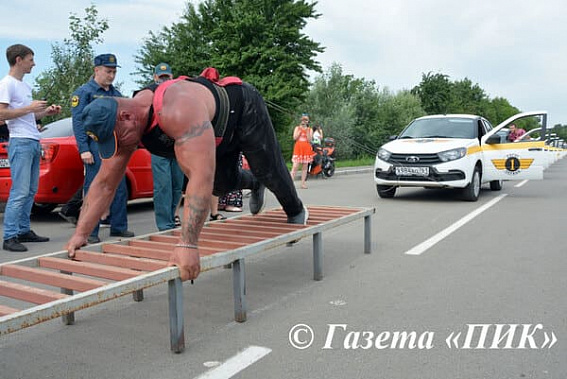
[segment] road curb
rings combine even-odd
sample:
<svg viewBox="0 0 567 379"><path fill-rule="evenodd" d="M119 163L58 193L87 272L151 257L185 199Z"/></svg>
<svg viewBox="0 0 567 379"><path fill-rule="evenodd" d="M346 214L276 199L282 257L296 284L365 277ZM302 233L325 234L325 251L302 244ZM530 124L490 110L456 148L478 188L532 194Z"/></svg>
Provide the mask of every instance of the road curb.
<svg viewBox="0 0 567 379"><path fill-rule="evenodd" d="M346 168L338 170L335 171L335 175L348 175L359 174L368 173L372 172L373 168L373 166L366 166L362 167Z"/></svg>

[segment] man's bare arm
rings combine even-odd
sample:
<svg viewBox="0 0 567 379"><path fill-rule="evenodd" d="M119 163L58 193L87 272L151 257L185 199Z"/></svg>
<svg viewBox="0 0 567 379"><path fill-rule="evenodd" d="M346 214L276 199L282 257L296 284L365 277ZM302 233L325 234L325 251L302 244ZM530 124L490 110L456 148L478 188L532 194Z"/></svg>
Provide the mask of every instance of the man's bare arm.
<svg viewBox="0 0 567 379"><path fill-rule="evenodd" d="M214 135L209 121L207 121L198 123L189 128L176 139L175 150L178 163L182 170L188 178L184 205L181 237L170 258L170 265L175 265L179 268L181 280L195 279L200 273L200 259L198 247L198 241L200 233L209 213L215 169L215 148Z"/></svg>
<svg viewBox="0 0 567 379"><path fill-rule="evenodd" d="M176 139L175 148L178 163L189 180L186 190L183 215L186 222L182 227L182 242L190 244L196 244L203 225L209 213L215 167L215 150L214 137L210 121L204 121L190 127Z"/></svg>
<svg viewBox="0 0 567 379"><path fill-rule="evenodd" d="M176 138L175 145L178 146L182 146L186 142L190 140L203 135L205 131L211 129L212 127L211 123L208 120L200 125L196 125L189 128L186 132L182 133L180 137Z"/></svg>
<svg viewBox="0 0 567 379"><path fill-rule="evenodd" d="M80 215L75 232L68 243L67 248L70 257L74 257L74 251L84 245L88 236L92 231L100 220L101 216L107 211L113 199L117 188L125 173L127 164L133 152L120 152L112 158L107 160L102 160L101 168L90 186L89 191L84 200Z"/></svg>
<svg viewBox="0 0 567 379"><path fill-rule="evenodd" d="M31 104L25 107L19 108L8 108L9 104L4 103L0 103L0 120L9 120L21 117L30 113L43 112L47 107L47 102L40 100L34 100Z"/></svg>

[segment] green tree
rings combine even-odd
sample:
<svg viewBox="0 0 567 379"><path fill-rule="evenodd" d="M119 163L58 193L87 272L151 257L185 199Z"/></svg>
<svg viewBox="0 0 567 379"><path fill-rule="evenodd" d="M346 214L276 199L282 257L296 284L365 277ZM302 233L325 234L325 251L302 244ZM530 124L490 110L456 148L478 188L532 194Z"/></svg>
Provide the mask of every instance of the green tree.
<svg viewBox="0 0 567 379"><path fill-rule="evenodd" d="M93 64L94 52L92 44L103 42L102 34L109 28L107 20L99 18L95 4L85 8L85 16L81 18L71 12L69 19L70 38L64 39L62 44L57 42L52 45L52 54L53 66L39 74L36 80L36 90L34 94L34 98L44 98L50 103L60 104L64 106L61 114L58 118L70 116L69 100L73 91L86 82L93 72ZM45 117L44 123L52 121L52 117Z"/></svg>
<svg viewBox="0 0 567 379"><path fill-rule="evenodd" d="M180 21L157 32L150 32L135 58L138 65L139 84L147 83L156 64L162 60L170 63L176 75L198 75L204 67L215 66L222 76L238 76L257 87L269 104L272 118L277 131L282 132L291 121L290 114L275 110L295 109L304 99L309 87L308 70L320 72L321 68L314 57L325 49L301 32L309 19L317 19L320 15L315 12L316 2L289 0L205 0L196 7L189 2Z"/></svg>
<svg viewBox="0 0 567 379"><path fill-rule="evenodd" d="M411 92L420 98L422 107L427 114L443 114L448 113L451 107L453 86L449 79L448 75L439 73L435 74L430 72L426 74L422 74L422 79L419 85L413 88Z"/></svg>
<svg viewBox="0 0 567 379"><path fill-rule="evenodd" d="M473 84L471 80L467 78L459 81L452 82L447 75L439 73L435 74L430 72L427 74L422 74L422 79L419 85L412 89L412 93L419 96L423 109L429 114L460 113L481 115L496 125L508 118L520 112L517 108L511 105L508 100L501 97L490 99L482 88L477 84Z"/></svg>
<svg viewBox="0 0 567 379"><path fill-rule="evenodd" d="M483 89L477 84L473 84L471 80L467 78L463 79L464 80L452 82L451 99L448 113L480 114L483 103L488 98Z"/></svg>
<svg viewBox="0 0 567 379"><path fill-rule="evenodd" d="M365 84L363 80L357 79L350 75L344 75L342 68L339 63L333 63L329 69L321 75L315 78L305 103L299 108L297 113L306 112L310 114L311 122L322 126L325 137L333 137L337 140L336 154L342 158L354 157L356 153L358 144L365 144L365 139L357 140L357 130L360 130L358 118L361 113L354 99L356 95L360 100L363 96L357 94ZM297 121L290 126L286 137L292 146L291 133Z"/></svg>
<svg viewBox="0 0 567 379"><path fill-rule="evenodd" d="M325 136L334 137L337 141L337 154L341 159L357 157L376 153L378 147L386 141L389 136L396 134L413 119L424 114L420 104L419 98L408 91L401 91L395 94L387 89L380 90L374 81L356 78L351 75L344 75L340 64L334 62L329 69L321 75L315 78L305 103L297 112L306 111L310 114L312 122L322 125Z"/></svg>
<svg viewBox="0 0 567 379"><path fill-rule="evenodd" d="M393 95L387 92L383 96L379 109L378 117L380 127L377 131L377 140L380 145L387 141L390 136L398 135L402 130L406 126L414 119L426 115L421 106L420 99L408 90L403 90Z"/></svg>
<svg viewBox="0 0 567 379"><path fill-rule="evenodd" d="M552 132L557 134L557 136L565 141L567 141L567 125L557 124L556 123L553 127Z"/></svg>
<svg viewBox="0 0 567 379"><path fill-rule="evenodd" d="M496 97L491 100L487 100L483 103L479 114L480 114L489 120L494 126L500 123L510 117L520 112L519 109L511 105L507 99L500 97Z"/></svg>

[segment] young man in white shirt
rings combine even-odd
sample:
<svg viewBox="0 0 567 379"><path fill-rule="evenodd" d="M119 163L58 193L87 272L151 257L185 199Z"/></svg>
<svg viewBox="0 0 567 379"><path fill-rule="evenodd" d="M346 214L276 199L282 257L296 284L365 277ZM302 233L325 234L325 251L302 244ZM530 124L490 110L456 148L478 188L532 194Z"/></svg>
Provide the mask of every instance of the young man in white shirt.
<svg viewBox="0 0 567 379"><path fill-rule="evenodd" d="M30 228L30 216L35 194L38 188L40 155L41 151L39 142L40 134L37 128L37 120L45 116L58 114L62 110L59 105L48 105L46 101L40 100L32 100L32 91L30 86L22 80L24 75L30 73L35 64L33 51L29 47L19 44L7 47L6 56L10 66L9 73L0 82L0 120L4 120L8 126L10 137L8 151L12 182L9 198L5 208L3 230L3 249L8 251L21 252L28 250L21 242L45 242L50 240L46 237L39 236Z"/></svg>

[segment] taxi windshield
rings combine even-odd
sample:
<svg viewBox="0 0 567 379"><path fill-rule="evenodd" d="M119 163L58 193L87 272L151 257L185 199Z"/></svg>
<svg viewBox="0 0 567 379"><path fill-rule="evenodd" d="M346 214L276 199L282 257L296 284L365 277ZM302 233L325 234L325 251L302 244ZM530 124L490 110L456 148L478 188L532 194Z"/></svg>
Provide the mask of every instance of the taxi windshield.
<svg viewBox="0 0 567 379"><path fill-rule="evenodd" d="M454 138L471 139L476 137L475 119L454 117L452 118L444 117L442 118L429 118L416 120L406 127L406 129L402 132L398 138L402 139L415 138Z"/></svg>

